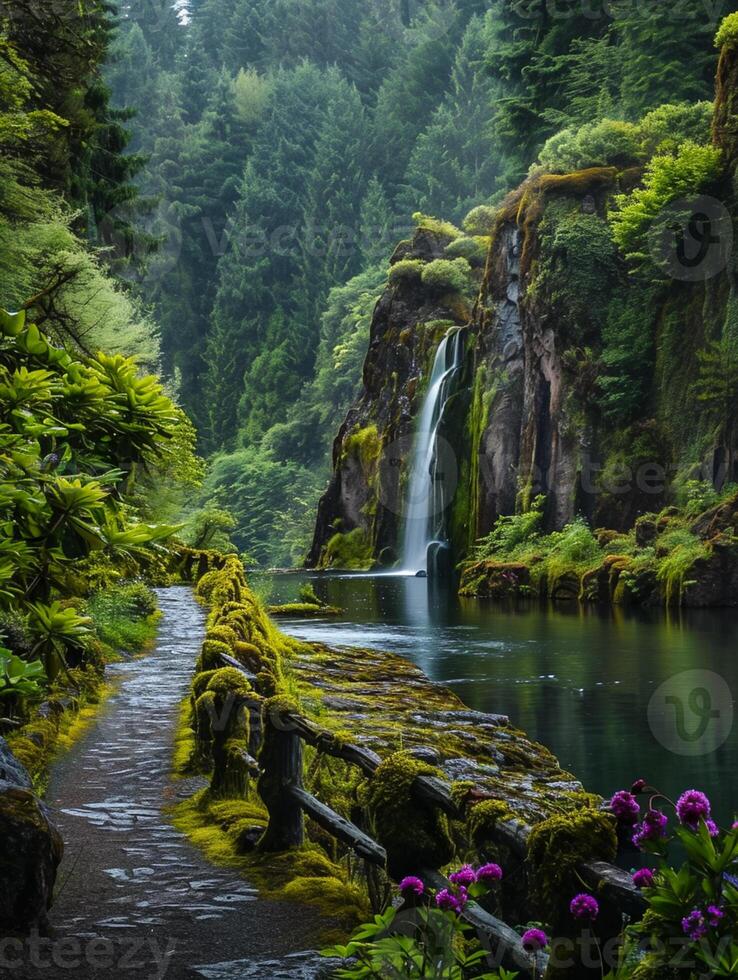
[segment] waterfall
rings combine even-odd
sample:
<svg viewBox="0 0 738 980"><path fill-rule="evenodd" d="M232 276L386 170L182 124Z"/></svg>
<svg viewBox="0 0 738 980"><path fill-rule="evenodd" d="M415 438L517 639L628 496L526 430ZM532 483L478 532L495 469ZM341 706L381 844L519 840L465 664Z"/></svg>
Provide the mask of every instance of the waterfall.
<svg viewBox="0 0 738 980"><path fill-rule="evenodd" d="M456 380L462 366L464 349L462 327L453 327L439 345L436 355L416 433L408 485L403 556L403 567L409 572L427 571L427 551L430 544L444 534L444 513L449 501L445 498L443 473L439 471L438 432L447 402L454 389Z"/></svg>

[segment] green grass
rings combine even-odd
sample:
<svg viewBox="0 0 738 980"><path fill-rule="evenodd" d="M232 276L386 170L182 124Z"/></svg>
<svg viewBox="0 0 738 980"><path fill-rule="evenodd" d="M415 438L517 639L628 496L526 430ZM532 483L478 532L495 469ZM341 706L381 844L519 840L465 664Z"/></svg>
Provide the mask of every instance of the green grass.
<svg viewBox="0 0 738 980"><path fill-rule="evenodd" d="M141 582L106 587L93 594L88 603L89 614L92 618L96 633L101 642L117 651L132 653L138 653L146 649L154 639L158 614L155 594Z"/></svg>

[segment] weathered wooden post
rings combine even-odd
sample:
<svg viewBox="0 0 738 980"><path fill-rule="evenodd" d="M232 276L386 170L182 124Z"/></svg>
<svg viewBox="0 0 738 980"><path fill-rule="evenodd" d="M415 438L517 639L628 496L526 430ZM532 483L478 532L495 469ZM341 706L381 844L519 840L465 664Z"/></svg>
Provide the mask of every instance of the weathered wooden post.
<svg viewBox="0 0 738 980"><path fill-rule="evenodd" d="M291 791L302 789L303 754L300 736L294 726L283 717L285 705L283 699L276 698L266 702L264 713L264 739L259 761L263 771L258 783L258 791L269 812L269 825L259 844L260 851L277 852L300 846L304 843L304 821L302 807Z"/></svg>

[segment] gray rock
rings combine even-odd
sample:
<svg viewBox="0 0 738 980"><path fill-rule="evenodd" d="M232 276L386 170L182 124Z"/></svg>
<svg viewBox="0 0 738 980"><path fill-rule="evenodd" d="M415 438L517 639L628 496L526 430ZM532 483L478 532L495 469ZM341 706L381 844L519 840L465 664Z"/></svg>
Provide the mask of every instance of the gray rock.
<svg viewBox="0 0 738 980"><path fill-rule="evenodd" d="M25 769L11 753L6 741L0 737L0 838L2 849L0 861L0 934L25 933L34 928L45 926L47 911L51 904L56 875L63 851L63 843L59 833L51 822L47 808L33 793L31 780Z"/></svg>
<svg viewBox="0 0 738 980"><path fill-rule="evenodd" d="M11 752L7 742L3 737L0 737L0 780L14 786L30 789L33 785L29 775L22 764L15 758Z"/></svg>

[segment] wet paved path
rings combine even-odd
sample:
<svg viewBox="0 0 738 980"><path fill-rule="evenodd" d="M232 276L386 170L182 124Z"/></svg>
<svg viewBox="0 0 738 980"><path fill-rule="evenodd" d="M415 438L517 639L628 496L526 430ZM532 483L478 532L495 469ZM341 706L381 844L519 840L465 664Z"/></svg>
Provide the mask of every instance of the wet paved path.
<svg viewBox="0 0 738 980"><path fill-rule="evenodd" d="M167 820L164 810L184 789L170 780L170 763L178 706L186 693L204 629L204 615L188 589L179 587L159 591L162 618L156 650L146 658L108 668L121 676L120 685L95 726L76 747L55 766L47 797L65 841L66 854L57 880L58 897L50 915L56 938L35 949L28 943L21 963L6 972L9 977L117 980L204 978L211 980L289 980L314 974L293 951L314 948L319 922L310 910L258 899L255 890L238 874L211 866Z"/></svg>

